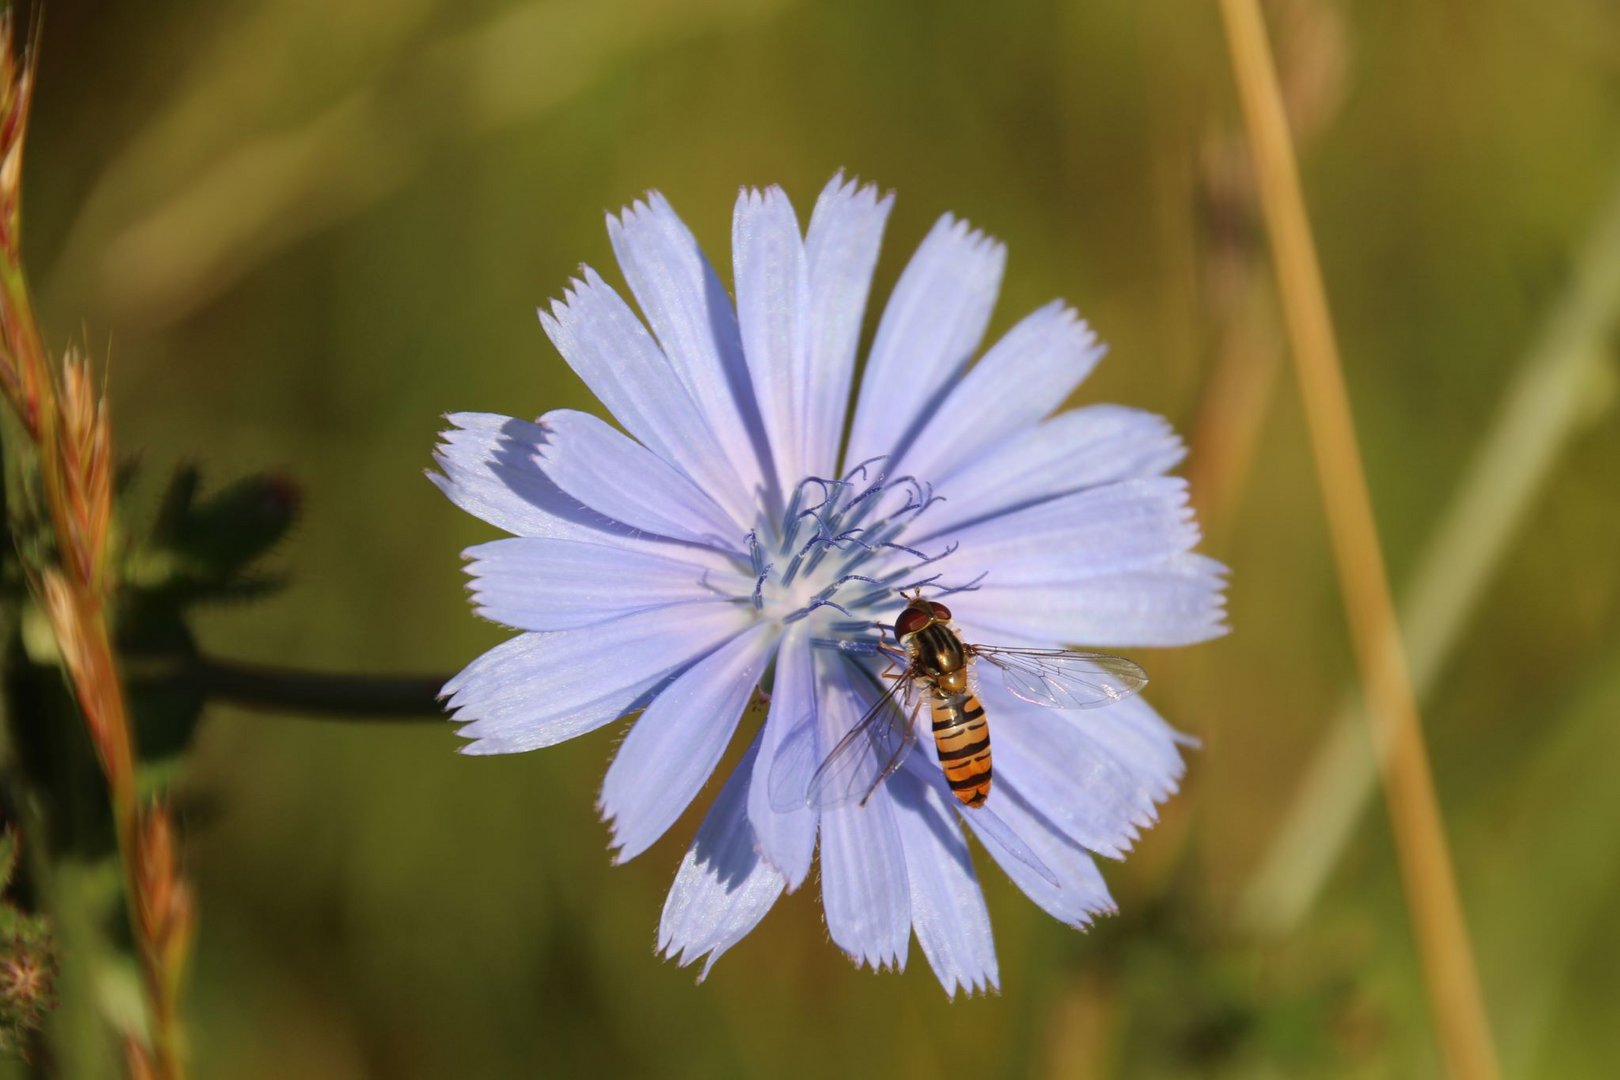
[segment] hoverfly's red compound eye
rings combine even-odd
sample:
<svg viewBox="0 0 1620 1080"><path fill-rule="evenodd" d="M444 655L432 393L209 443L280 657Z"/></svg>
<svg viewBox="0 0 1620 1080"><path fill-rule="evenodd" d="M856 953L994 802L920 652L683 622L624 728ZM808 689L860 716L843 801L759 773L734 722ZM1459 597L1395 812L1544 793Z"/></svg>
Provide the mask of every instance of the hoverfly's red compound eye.
<svg viewBox="0 0 1620 1080"><path fill-rule="evenodd" d="M894 628L897 639L903 639L922 630L934 620L929 612L917 604L912 604L905 609L897 619Z"/></svg>
<svg viewBox="0 0 1620 1080"><path fill-rule="evenodd" d="M928 602L928 606L931 610L934 619L941 622L947 622L951 620L952 616L950 609L944 605L933 602Z"/></svg>

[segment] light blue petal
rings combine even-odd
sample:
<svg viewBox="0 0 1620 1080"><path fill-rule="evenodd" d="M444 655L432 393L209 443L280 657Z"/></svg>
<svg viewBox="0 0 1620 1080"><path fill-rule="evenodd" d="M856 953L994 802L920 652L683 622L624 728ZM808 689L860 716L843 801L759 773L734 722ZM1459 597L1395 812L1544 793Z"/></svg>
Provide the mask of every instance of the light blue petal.
<svg viewBox="0 0 1620 1080"><path fill-rule="evenodd" d="M812 379L810 344L810 271L797 219L785 192L773 185L762 192L744 188L736 203L733 222L733 255L738 321L752 383L772 450L781 489L789 488L806 474L810 425L806 422Z"/></svg>
<svg viewBox="0 0 1620 1080"><path fill-rule="evenodd" d="M477 741L461 748L467 754L514 753L552 745L600 727L645 704L656 687L674 673L733 637L753 622L753 612L729 604L659 609L589 628L551 633L524 633L488 651L451 680L443 690L454 720L466 723L457 734Z"/></svg>
<svg viewBox="0 0 1620 1080"><path fill-rule="evenodd" d="M706 418L740 481L740 489L758 501L760 492L768 490L770 451L751 383L737 321L729 296L689 230L660 193L655 192L608 220L610 240L625 277L675 373Z"/></svg>
<svg viewBox="0 0 1620 1080"><path fill-rule="evenodd" d="M1045 708L1018 700L995 679L986 676L978 689L992 723L997 789L1006 778L1009 791L991 791L1004 818L1013 811L1008 802L1018 804L1073 843L1107 857L1122 858L1141 831L1156 822L1156 804L1173 793L1183 767L1175 750L1149 752L1147 746L1158 734L1130 735L1129 729L1142 726L1144 706L1131 705L1136 698L1100 709L1068 711ZM1019 833L1028 842L1035 842L1029 834Z"/></svg>
<svg viewBox="0 0 1620 1080"><path fill-rule="evenodd" d="M911 898L912 925L922 949L940 983L952 998L959 989L971 994L998 988L999 977L988 911L974 871L967 843L954 814L945 805L941 794L905 769L890 779L897 825L902 839Z"/></svg>
<svg viewBox="0 0 1620 1080"><path fill-rule="evenodd" d="M479 545L467 550L474 599L480 615L518 629L538 631L567 630L625 617L647 609L672 605L732 602L748 596L753 583L732 560L712 550L691 545L658 544L656 550L616 543L515 537Z"/></svg>
<svg viewBox="0 0 1620 1080"><path fill-rule="evenodd" d="M1175 793L1185 769L1181 748L1197 746L1199 741L1172 728L1140 694L1097 711L1097 716L1069 713L1069 718L1117 761L1146 783L1155 802L1162 803Z"/></svg>
<svg viewBox="0 0 1620 1080"><path fill-rule="evenodd" d="M811 383L801 427L808 441L805 453L806 473L830 477L838 471L838 451L845 426L856 352L872 277L887 217L893 204L892 194L880 198L874 185L859 187L839 174L825 187L814 209L805 242L810 274L810 331Z"/></svg>
<svg viewBox="0 0 1620 1080"><path fill-rule="evenodd" d="M641 443L678 468L724 507L742 532L753 526L755 498L749 485L740 482L718 432L710 426L706 413L639 319L619 295L590 268L582 269L583 280L573 280L564 300L539 313L542 326L563 357L626 430Z"/></svg>
<svg viewBox="0 0 1620 1080"><path fill-rule="evenodd" d="M952 389L940 407L932 411L922 431L900 462L901 470L925 478L943 477L1036 424L1068 398L1106 352L1089 326L1059 300L1027 316L1002 337Z"/></svg>
<svg viewBox="0 0 1620 1080"><path fill-rule="evenodd" d="M1095 487L951 531L945 539L961 543L962 550L989 573L985 579L999 585L1044 585L1053 581L1074 581L1093 576L1154 565L1191 549L1199 540L1199 529L1187 501L1187 483L1177 476L1157 476Z"/></svg>
<svg viewBox="0 0 1620 1080"><path fill-rule="evenodd" d="M629 529L588 509L562 491L539 470L539 453L546 434L537 424L494 414L458 413L447 417L455 427L442 433L434 457L442 472L428 476L457 506L502 529L521 536L573 538L591 540L629 537Z"/></svg>
<svg viewBox="0 0 1620 1080"><path fill-rule="evenodd" d="M1056 874L1002 817L995 808L998 803L987 802L975 808L966 808L959 803L943 781L931 780L938 791L944 804L973 819L978 834L982 840L996 845L999 853L997 857L1009 859L1034 877L1055 888L1060 886L1060 881Z"/></svg>
<svg viewBox="0 0 1620 1080"><path fill-rule="evenodd" d="M821 870L823 907L830 938L858 964L903 970L911 931L911 904L905 856L887 783L883 785L863 806L852 802L821 810ZM850 664L840 656L818 656L817 661L824 687L820 698L821 744L830 747L860 720L871 694L855 689Z"/></svg>
<svg viewBox="0 0 1620 1080"><path fill-rule="evenodd" d="M910 902L904 853L886 784L863 806L848 803L821 811L821 863L822 901L829 936L856 964L876 969L904 970L910 935Z"/></svg>
<svg viewBox="0 0 1620 1080"><path fill-rule="evenodd" d="M1131 478L1158 476L1182 460L1186 451L1166 420L1152 413L1113 405L1094 405L1066 412L983 450L944 476L921 475L946 497L919 520L917 538L937 536L959 526L1081 490Z"/></svg>
<svg viewBox="0 0 1620 1080"><path fill-rule="evenodd" d="M770 707L762 733L762 743L746 808L762 855L786 877L788 890L796 890L808 874L815 848L818 816L814 810L803 805L784 810L774 807L771 795L772 771L785 739L802 725L817 723L817 696L813 652L807 623L801 622L787 632L778 650ZM776 777L774 782L805 791L816 762L813 748L803 759L802 775Z"/></svg>
<svg viewBox="0 0 1620 1080"><path fill-rule="evenodd" d="M1183 644L1222 634L1221 567L1212 561L1189 553L1200 537L1180 478L1159 477L1125 481L1088 489L959 528L940 538L959 545L985 577L974 591L960 594L951 606L987 642L1129 646Z"/></svg>
<svg viewBox="0 0 1620 1080"><path fill-rule="evenodd" d="M1005 263L1004 246L947 214L938 221L904 270L882 316L862 382L845 462L851 465L879 455L897 454L911 441L930 412L979 346L995 301Z"/></svg>
<svg viewBox="0 0 1620 1080"><path fill-rule="evenodd" d="M661 691L630 729L605 777L599 807L612 828L616 863L626 862L656 842L690 804L721 759L775 647L777 628L762 622L698 661Z"/></svg>
<svg viewBox="0 0 1620 1080"><path fill-rule="evenodd" d="M742 551L744 534L706 494L672 465L594 416L571 410L554 410L540 419L548 437L541 448L541 468L560 489L590 508L633 529L713 547Z"/></svg>
<svg viewBox="0 0 1620 1080"><path fill-rule="evenodd" d="M951 531L946 538L960 546L986 574L986 583L1000 586L1020 584L1047 585L1157 565L1172 556L1190 550L1200 537L1186 498L1186 483L1178 477L1125 481L1083 491Z"/></svg>
<svg viewBox="0 0 1620 1080"><path fill-rule="evenodd" d="M1054 887L1059 883L1055 874L1001 817L990 802L970 810L961 805L950 790L936 752L926 747L924 742L924 748L907 756L903 768L920 782L935 789L943 804L959 810L974 821L982 838L998 844L1006 857L1022 863L1025 869ZM990 800L996 798L994 788Z"/></svg>
<svg viewBox="0 0 1620 1080"><path fill-rule="evenodd" d="M682 862L666 900L659 927L658 950L684 967L706 957L698 982L706 978L717 958L755 928L785 889L785 878L756 852L756 839L747 811L754 765L760 745L757 737L715 800Z"/></svg>
<svg viewBox="0 0 1620 1080"><path fill-rule="evenodd" d="M1086 927L1097 914L1112 914L1118 910L1092 857L1085 850L1067 839L1032 809L1004 768L998 766L992 793L983 808L961 811L961 816L1002 869L1032 901L1060 921L1076 927ZM1005 826L1038 861L1050 870L1047 876L1034 870L1022 852L1011 850L983 816L993 806Z"/></svg>
<svg viewBox="0 0 1620 1080"><path fill-rule="evenodd" d="M1151 566L1097 574L1083 579L999 586L990 584L954 603L963 621L972 623L980 641L1008 644L1045 645L1073 644L1106 648L1168 647L1210 640L1225 634L1224 566L1201 555L1184 552Z"/></svg>

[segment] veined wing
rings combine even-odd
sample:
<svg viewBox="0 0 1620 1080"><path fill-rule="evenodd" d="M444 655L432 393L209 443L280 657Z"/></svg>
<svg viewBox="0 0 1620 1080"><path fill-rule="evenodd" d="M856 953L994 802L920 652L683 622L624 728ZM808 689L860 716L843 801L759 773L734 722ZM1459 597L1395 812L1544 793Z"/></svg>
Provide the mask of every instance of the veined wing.
<svg viewBox="0 0 1620 1080"><path fill-rule="evenodd" d="M806 805L818 808L838 806L854 802L864 805L881 784L899 768L917 740L912 718L915 710L914 679L905 674L893 682L849 732L844 735L812 775L803 798ZM868 677L863 672L856 680Z"/></svg>
<svg viewBox="0 0 1620 1080"><path fill-rule="evenodd" d="M1147 673L1136 662L1119 656L1065 649L1030 649L973 645L967 651L1000 669L1007 689L1015 696L1030 703L1057 709L1076 709L1106 706L1134 694L1148 683Z"/></svg>

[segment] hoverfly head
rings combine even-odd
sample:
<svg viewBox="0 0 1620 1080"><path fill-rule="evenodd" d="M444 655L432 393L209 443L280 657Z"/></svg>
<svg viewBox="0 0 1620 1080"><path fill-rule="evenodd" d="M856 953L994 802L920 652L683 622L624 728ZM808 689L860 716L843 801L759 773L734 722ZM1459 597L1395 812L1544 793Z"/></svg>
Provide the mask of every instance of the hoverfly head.
<svg viewBox="0 0 1620 1080"><path fill-rule="evenodd" d="M944 605L933 603L922 598L919 590L918 594L908 598L909 602L896 621L894 628L897 640L902 640L919 632L936 623L947 623L951 618L951 612Z"/></svg>

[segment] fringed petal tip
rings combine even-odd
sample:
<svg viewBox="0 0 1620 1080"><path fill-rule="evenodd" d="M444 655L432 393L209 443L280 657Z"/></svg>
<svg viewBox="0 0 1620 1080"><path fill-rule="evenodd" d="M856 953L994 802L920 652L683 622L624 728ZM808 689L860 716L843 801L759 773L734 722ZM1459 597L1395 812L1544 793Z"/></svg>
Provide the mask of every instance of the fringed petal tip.
<svg viewBox="0 0 1620 1080"><path fill-rule="evenodd" d="M655 215L674 214L673 208L661 191L655 188L649 188L639 197L632 199L630 203L620 207L618 211L605 211L605 218L610 234L632 226L641 220Z"/></svg>
<svg viewBox="0 0 1620 1080"><path fill-rule="evenodd" d="M860 953L838 946L840 950L858 970L870 970L878 974L892 973L896 974L903 973L906 969L909 949L892 953L886 952Z"/></svg>
<svg viewBox="0 0 1620 1080"><path fill-rule="evenodd" d="M455 748L455 752L463 756L472 757L503 756L513 752L494 740L480 739L462 735L470 740ZM452 717L452 721L461 722L458 718Z"/></svg>
<svg viewBox="0 0 1620 1080"><path fill-rule="evenodd" d="M694 985L701 985L705 982L724 949L717 946L706 948L676 942L668 938L659 941L654 950L655 955L665 962L674 962L677 967L686 968L703 961L694 978Z"/></svg>
<svg viewBox="0 0 1620 1080"><path fill-rule="evenodd" d="M701 984L720 956L756 928L783 891L784 877L757 857L746 810L747 796L759 743L757 736L742 760L725 783L683 859L663 908L657 942L658 953L684 966L706 959L697 979Z"/></svg>
<svg viewBox="0 0 1620 1080"><path fill-rule="evenodd" d="M841 169L823 188L819 194L815 207L817 212L824 212L836 206L844 212L863 216L882 211L880 216L885 218L895 199L894 190L882 191L875 182L864 182L857 176L847 176Z"/></svg>
<svg viewBox="0 0 1620 1080"><path fill-rule="evenodd" d="M963 245L967 251L977 255L987 255L1004 262L1006 246L999 240L973 225L965 218L960 217L951 212L946 212L937 220L936 229L945 234L955 243Z"/></svg>
<svg viewBox="0 0 1620 1080"><path fill-rule="evenodd" d="M959 996L967 1000L1000 996L999 974L971 982L954 981L949 986L942 980L940 984L948 999L953 1002L957 1001Z"/></svg>

